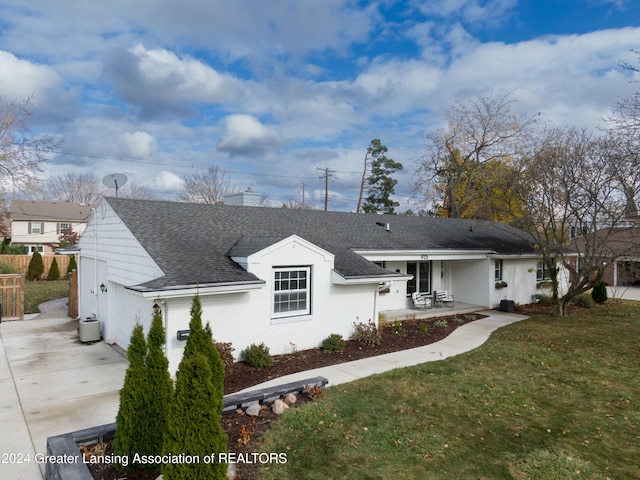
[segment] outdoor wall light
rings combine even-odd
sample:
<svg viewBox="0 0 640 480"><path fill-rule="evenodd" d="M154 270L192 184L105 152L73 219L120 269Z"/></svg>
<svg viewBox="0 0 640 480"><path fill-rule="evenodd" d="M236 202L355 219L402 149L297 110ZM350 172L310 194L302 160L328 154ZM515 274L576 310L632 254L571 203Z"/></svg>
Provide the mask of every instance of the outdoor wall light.
<svg viewBox="0 0 640 480"><path fill-rule="evenodd" d="M107 291L107 287L103 284L105 283L101 283L100 288L100 289L102 293L106 293Z"/></svg>
<svg viewBox="0 0 640 480"><path fill-rule="evenodd" d="M188 338L191 331L188 329L186 330L178 330L177 333L177 340L182 341L186 341Z"/></svg>
<svg viewBox="0 0 640 480"><path fill-rule="evenodd" d="M159 303L154 303L153 307L152 308L154 313L157 314L159 313L161 308L158 304Z"/></svg>

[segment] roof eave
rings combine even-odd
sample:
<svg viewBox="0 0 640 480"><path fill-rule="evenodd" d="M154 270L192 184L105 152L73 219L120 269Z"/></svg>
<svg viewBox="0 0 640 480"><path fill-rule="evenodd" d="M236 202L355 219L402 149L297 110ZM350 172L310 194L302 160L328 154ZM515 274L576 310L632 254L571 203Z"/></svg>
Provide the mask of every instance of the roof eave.
<svg viewBox="0 0 640 480"><path fill-rule="evenodd" d="M203 296L232 293L242 293L263 288L266 282L262 281L233 282L192 285L182 285L154 288L137 285L124 287L130 290L140 294L145 298L159 298L163 299L191 297L197 294Z"/></svg>

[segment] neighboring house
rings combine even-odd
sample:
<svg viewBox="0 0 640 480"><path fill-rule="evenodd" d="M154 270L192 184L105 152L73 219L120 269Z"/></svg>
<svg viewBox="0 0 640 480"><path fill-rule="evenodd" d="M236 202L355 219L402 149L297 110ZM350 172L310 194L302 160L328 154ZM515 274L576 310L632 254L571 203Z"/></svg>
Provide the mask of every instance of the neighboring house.
<svg viewBox="0 0 640 480"><path fill-rule="evenodd" d="M175 202L103 198L80 241L80 317L98 316L105 341L127 347L133 326L139 321L148 327L154 305L162 309L167 333L167 354L172 372L176 371L184 345L178 332L189 328L191 300L197 292L202 300L204 321L210 322L216 341L231 342L237 355L250 344L264 342L274 355L317 346L332 332L349 338L355 323L378 320L379 313L412 308L411 293L446 290L455 296L455 301L487 308L497 306L504 297L519 303L530 303L536 291L536 256L532 242L525 233L502 224L479 221L289 209L179 203ZM496 288L499 281L508 284L507 288Z"/></svg>
<svg viewBox="0 0 640 480"><path fill-rule="evenodd" d="M603 271L603 279L606 284L612 286L621 286L636 285L640 283L640 226L637 219L617 228L604 228L599 230L592 241L603 253L602 262L604 266ZM576 237L575 241L577 246L577 250L581 252L585 250L585 237Z"/></svg>
<svg viewBox="0 0 640 480"><path fill-rule="evenodd" d="M25 200L13 200L7 214L9 225L9 236L13 245L25 245L30 253L37 251L42 254L53 254L58 242L59 235L70 228L78 234L82 234L92 212L91 206L66 202L45 202Z"/></svg>

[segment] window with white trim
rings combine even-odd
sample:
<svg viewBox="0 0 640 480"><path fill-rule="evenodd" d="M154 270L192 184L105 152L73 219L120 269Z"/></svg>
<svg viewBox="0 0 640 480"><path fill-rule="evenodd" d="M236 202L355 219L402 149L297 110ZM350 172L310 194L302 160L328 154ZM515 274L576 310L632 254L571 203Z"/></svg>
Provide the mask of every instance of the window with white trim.
<svg viewBox="0 0 640 480"><path fill-rule="evenodd" d="M310 306L310 285L311 267L275 267L274 272L273 317L280 317L302 315L308 315L311 313Z"/></svg>

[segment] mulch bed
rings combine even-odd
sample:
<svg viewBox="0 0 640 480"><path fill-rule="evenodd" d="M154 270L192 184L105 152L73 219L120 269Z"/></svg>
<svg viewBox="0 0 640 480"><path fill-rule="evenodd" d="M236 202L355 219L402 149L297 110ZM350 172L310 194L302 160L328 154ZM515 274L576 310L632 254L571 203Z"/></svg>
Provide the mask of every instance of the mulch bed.
<svg viewBox="0 0 640 480"><path fill-rule="evenodd" d="M478 314L460 314L455 316L403 321L401 329L390 324L380 329L382 336L382 344L375 346L367 346L355 341L347 340L345 349L341 352L325 352L320 349L305 350L283 355L274 356L274 362L270 367L260 369L251 367L240 361L225 373L225 394L233 393L281 376L322 367L413 348L430 344L445 338L461 325L485 317ZM237 454L248 454L259 452L261 440L264 434L278 417L268 408L264 408L258 417L248 417L242 410L223 415L222 424L228 436L228 450ZM95 480L152 480L157 479L158 473L141 471L128 476L117 473L110 465L90 465ZM238 463L236 479L247 480L258 479L258 463ZM296 408L312 400L303 393L291 407ZM446 325L434 325L439 321L446 320ZM112 446L106 444L108 455ZM247 440L248 435L250 440L245 444L240 439Z"/></svg>

